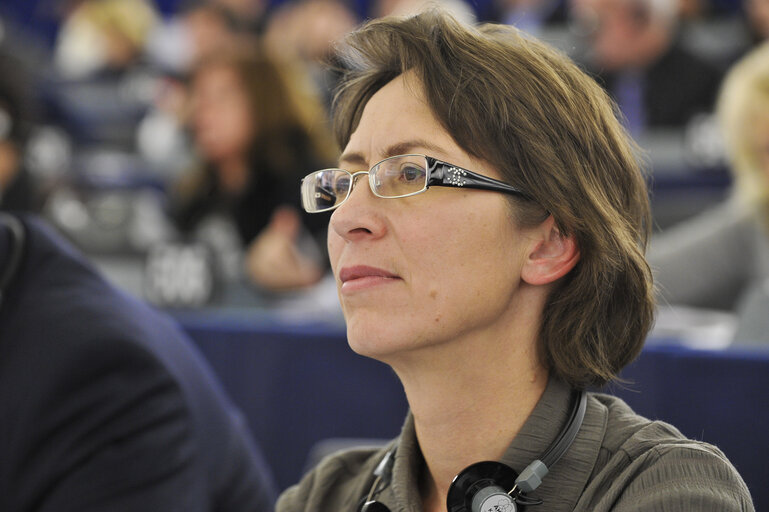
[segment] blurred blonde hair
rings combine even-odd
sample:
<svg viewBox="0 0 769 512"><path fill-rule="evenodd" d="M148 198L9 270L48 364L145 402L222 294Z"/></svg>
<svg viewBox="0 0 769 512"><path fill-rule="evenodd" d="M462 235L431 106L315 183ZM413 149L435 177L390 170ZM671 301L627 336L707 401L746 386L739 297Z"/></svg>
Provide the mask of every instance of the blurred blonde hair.
<svg viewBox="0 0 769 512"><path fill-rule="evenodd" d="M152 3L145 0L89 0L80 5L75 12L75 15L105 30L114 30L129 41L137 49L143 48L148 36L158 23L159 19Z"/></svg>
<svg viewBox="0 0 769 512"><path fill-rule="evenodd" d="M756 146L754 133L756 120L763 118L769 127L769 41L750 52L731 68L723 84L717 106L717 113L722 130L736 186L735 192L739 200L758 210L769 211L769 172L761 168L760 151Z"/></svg>

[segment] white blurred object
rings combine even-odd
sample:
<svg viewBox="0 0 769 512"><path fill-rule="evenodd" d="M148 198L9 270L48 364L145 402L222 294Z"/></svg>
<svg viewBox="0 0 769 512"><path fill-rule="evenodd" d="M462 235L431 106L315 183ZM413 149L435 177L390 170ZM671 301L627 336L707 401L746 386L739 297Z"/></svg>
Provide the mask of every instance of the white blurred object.
<svg viewBox="0 0 769 512"><path fill-rule="evenodd" d="M75 79L85 77L102 68L107 63L106 44L106 39L101 30L85 19L72 19L63 25L60 31L54 55L54 61L58 70L64 77Z"/></svg>
<svg viewBox="0 0 769 512"><path fill-rule="evenodd" d="M174 18L168 22L160 25L152 32L147 43L147 53L151 61L161 69L169 72L178 73L186 72L190 67L195 57L196 51L193 38L187 25L182 19Z"/></svg>
<svg viewBox="0 0 769 512"><path fill-rule="evenodd" d="M87 228L90 222L90 216L86 207L83 203L72 190L65 188L61 188L54 192L51 196L46 206L46 212L48 217L67 232L78 232Z"/></svg>
<svg viewBox="0 0 769 512"><path fill-rule="evenodd" d="M700 167L713 167L726 165L727 158L724 138L715 115L702 113L695 116L687 123L684 134L687 158L692 165Z"/></svg>
<svg viewBox="0 0 769 512"><path fill-rule="evenodd" d="M175 230L162 208L163 197L159 192L153 189L144 189L136 192L132 200L132 214L128 228L128 238L130 246L140 251L145 251L159 243L173 240L176 235Z"/></svg>
<svg viewBox="0 0 769 512"><path fill-rule="evenodd" d="M140 122L137 132L137 148L141 155L166 178L174 178L184 170L192 166L193 160L188 140L183 129L174 116L160 110L153 110Z"/></svg>
<svg viewBox="0 0 769 512"><path fill-rule="evenodd" d="M52 126L41 126L33 131L27 143L25 155L25 164L28 169L41 180L52 180L60 177L66 173L70 168L72 160L72 144L70 139L63 130Z"/></svg>
<svg viewBox="0 0 769 512"><path fill-rule="evenodd" d="M721 350L732 344L739 324L737 315L724 311L695 308L677 305L660 306L657 311L655 324L649 336L653 340L676 340L682 345L690 348L712 350Z"/></svg>
<svg viewBox="0 0 769 512"><path fill-rule="evenodd" d="M212 299L216 286L215 271L210 252L204 245L188 244L159 244L149 251L146 262L144 275L144 298L159 306L170 307L201 307Z"/></svg>

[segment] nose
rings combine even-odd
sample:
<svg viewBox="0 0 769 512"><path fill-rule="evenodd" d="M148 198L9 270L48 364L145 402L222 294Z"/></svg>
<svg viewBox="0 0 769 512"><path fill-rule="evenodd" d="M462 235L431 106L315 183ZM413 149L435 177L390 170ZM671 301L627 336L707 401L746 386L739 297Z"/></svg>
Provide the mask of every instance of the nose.
<svg viewBox="0 0 769 512"><path fill-rule="evenodd" d="M337 208L333 211L330 221L331 232L349 241L367 239L375 239L383 236L386 231L386 225L379 202L380 198L374 195L368 183L368 172L363 171L352 174L352 189L348 198ZM361 186L356 186L360 177L365 178Z"/></svg>

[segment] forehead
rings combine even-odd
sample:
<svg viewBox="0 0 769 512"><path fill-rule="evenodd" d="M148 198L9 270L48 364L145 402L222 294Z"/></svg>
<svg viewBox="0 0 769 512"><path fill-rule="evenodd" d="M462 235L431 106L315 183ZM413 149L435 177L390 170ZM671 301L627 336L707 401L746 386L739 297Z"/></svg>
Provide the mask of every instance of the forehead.
<svg viewBox="0 0 769 512"><path fill-rule="evenodd" d="M434 115L425 98L421 82L412 74L408 73L397 77L376 92L364 107L360 121L343 152L339 162L349 164L365 164L370 165L386 157L409 152L426 153L441 158L446 158L460 149Z"/></svg>

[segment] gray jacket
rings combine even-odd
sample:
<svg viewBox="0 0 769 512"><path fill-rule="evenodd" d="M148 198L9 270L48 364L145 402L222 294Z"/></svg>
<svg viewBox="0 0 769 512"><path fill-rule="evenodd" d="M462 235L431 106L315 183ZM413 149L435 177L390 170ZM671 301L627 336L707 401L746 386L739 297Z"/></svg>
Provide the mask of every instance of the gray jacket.
<svg viewBox="0 0 769 512"><path fill-rule="evenodd" d="M621 400L611 396L591 393L588 397L587 410L583 424L572 446L555 465L532 496L543 500L544 504L535 508L538 512L573 511L595 512L610 511L754 511L748 489L734 468L717 448L701 442L689 440L673 427L662 422L653 422L637 415ZM276 512L355 512L372 485L374 469L390 447L379 450L352 450L327 457L297 485L284 492L277 504ZM518 472L544 452L567 420L571 390L563 383L552 378L540 401L501 459ZM424 464L415 434L413 419L409 414L401 433L393 467L391 484L376 498L395 512L422 512L418 483Z"/></svg>

